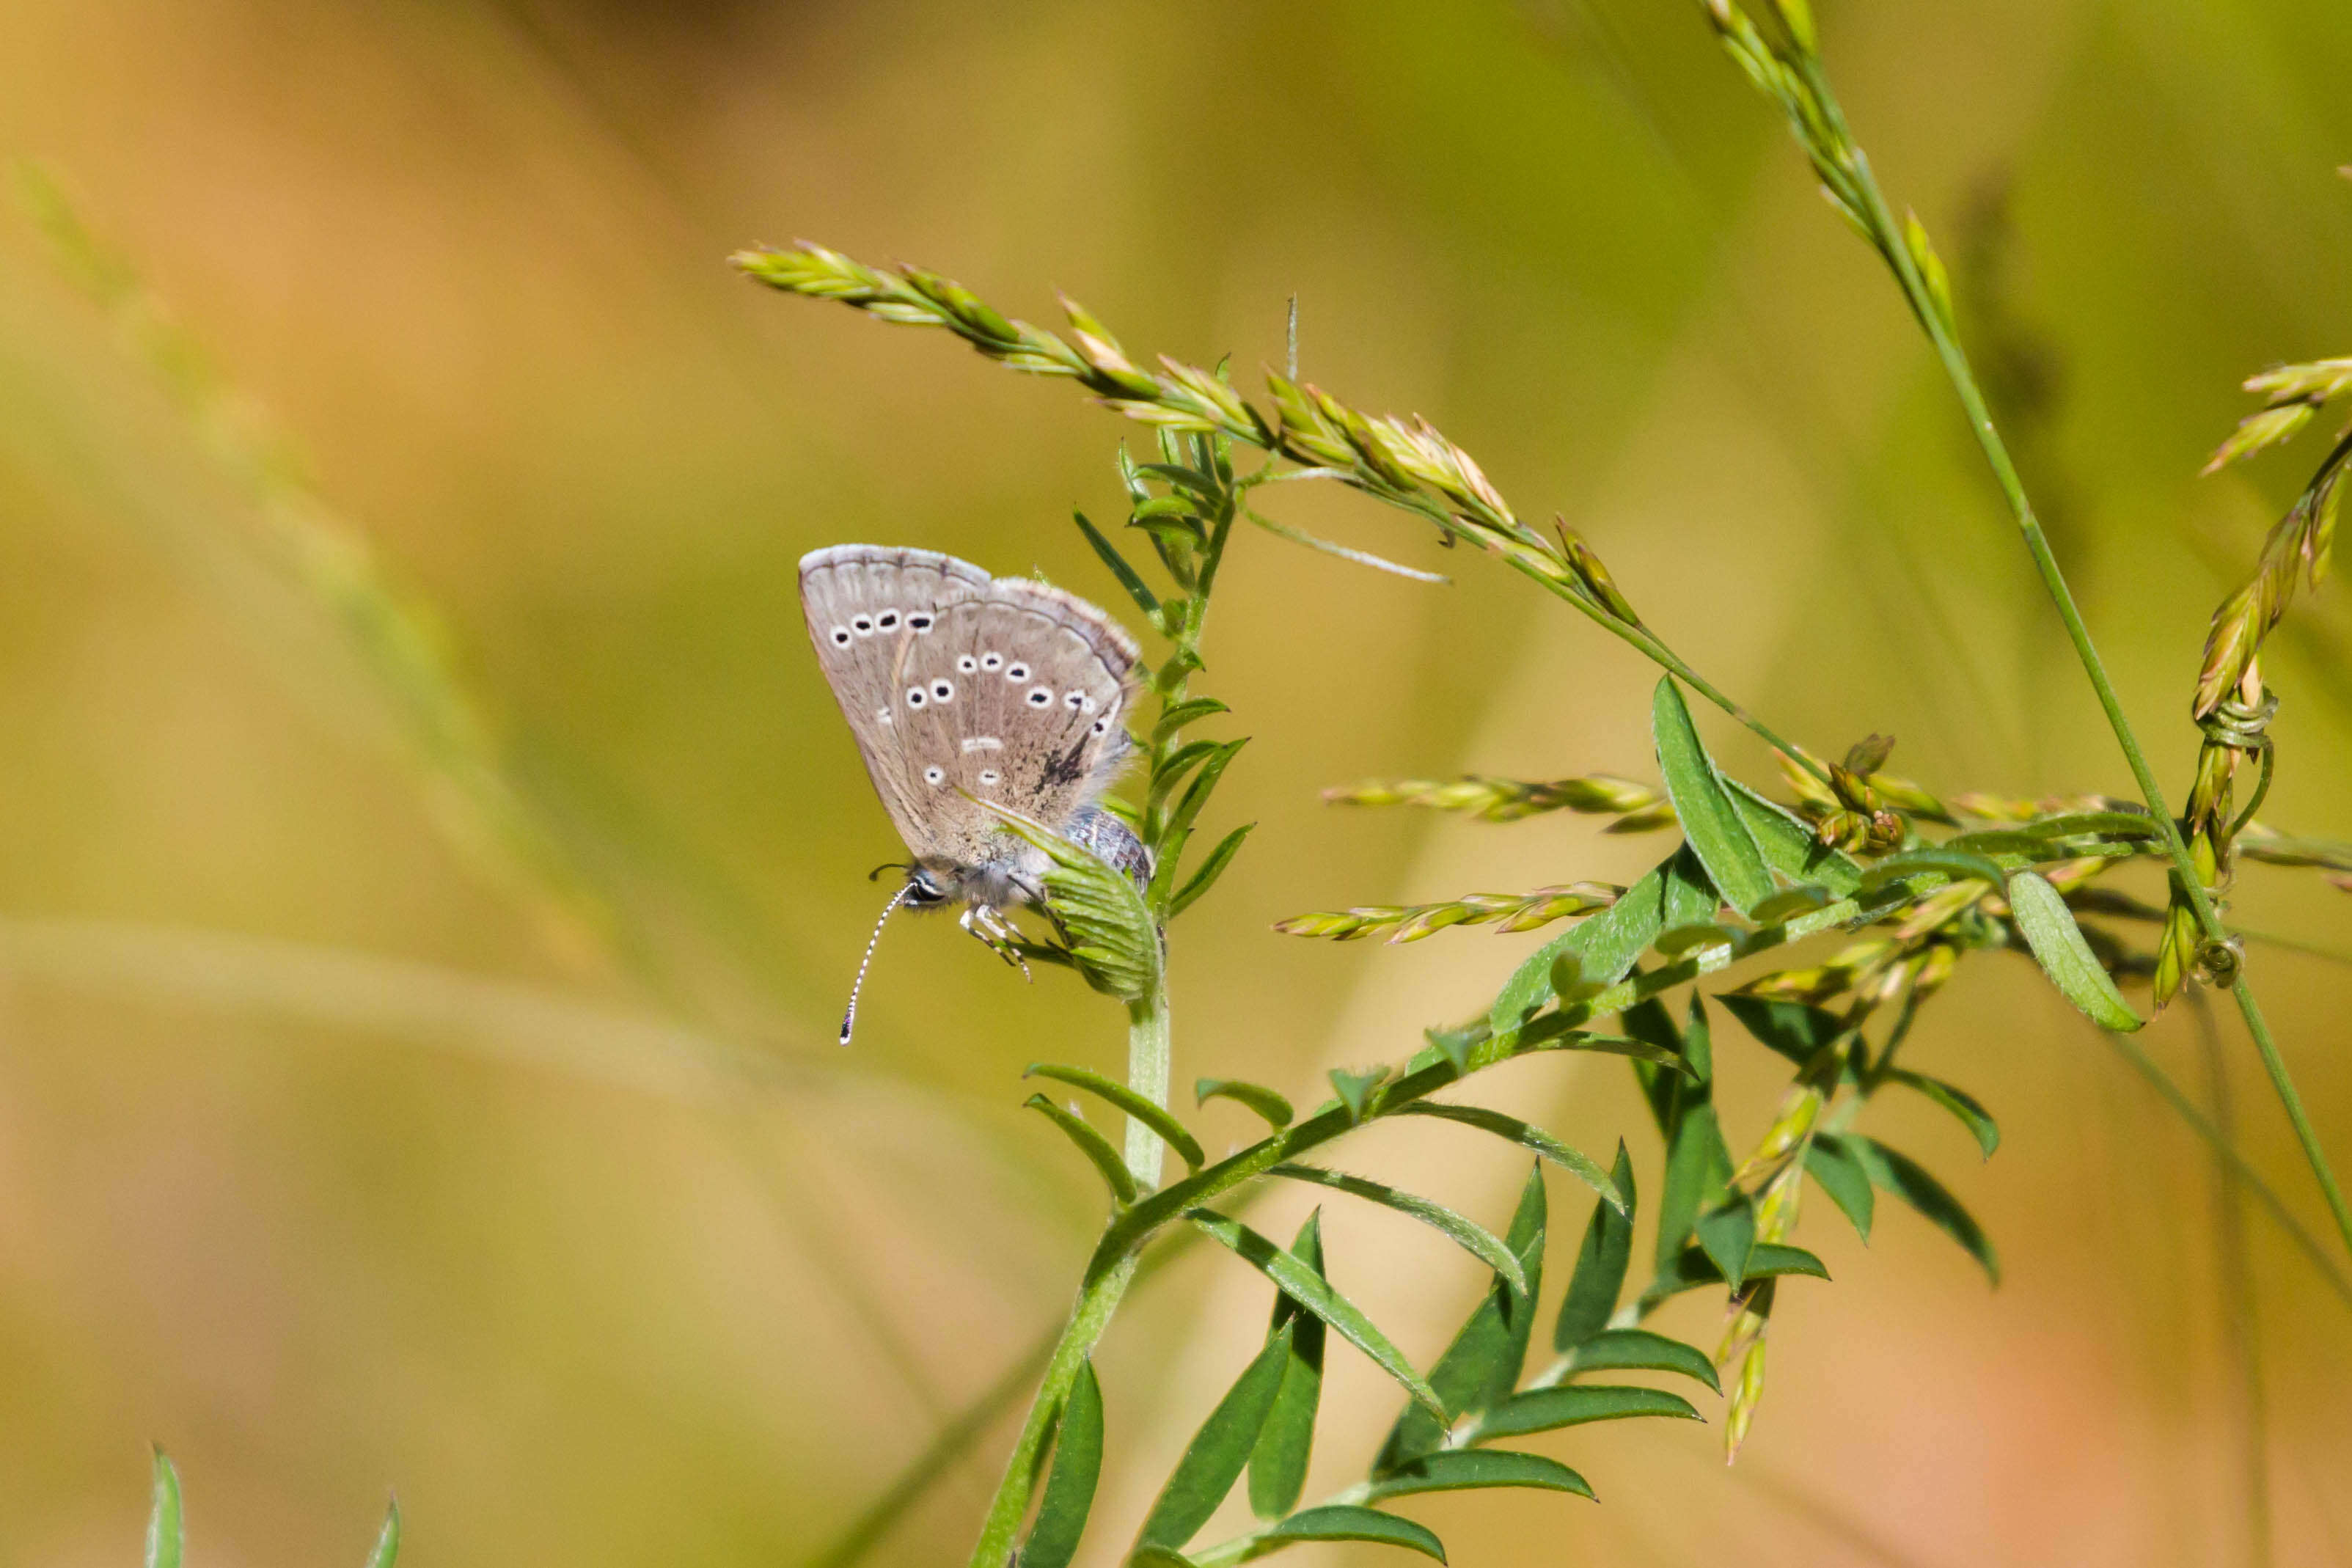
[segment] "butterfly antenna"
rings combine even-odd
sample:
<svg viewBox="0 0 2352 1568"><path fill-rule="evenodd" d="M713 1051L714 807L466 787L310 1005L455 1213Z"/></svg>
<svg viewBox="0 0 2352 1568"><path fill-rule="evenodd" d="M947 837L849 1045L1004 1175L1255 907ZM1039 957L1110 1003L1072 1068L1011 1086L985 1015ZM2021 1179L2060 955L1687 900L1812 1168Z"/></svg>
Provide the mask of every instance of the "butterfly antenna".
<svg viewBox="0 0 2352 1568"><path fill-rule="evenodd" d="M874 928L857 970L839 1034L839 1044L845 1047L850 1044L860 994L883 928L888 918L913 889L914 884L909 882L899 889L885 907Z"/></svg>

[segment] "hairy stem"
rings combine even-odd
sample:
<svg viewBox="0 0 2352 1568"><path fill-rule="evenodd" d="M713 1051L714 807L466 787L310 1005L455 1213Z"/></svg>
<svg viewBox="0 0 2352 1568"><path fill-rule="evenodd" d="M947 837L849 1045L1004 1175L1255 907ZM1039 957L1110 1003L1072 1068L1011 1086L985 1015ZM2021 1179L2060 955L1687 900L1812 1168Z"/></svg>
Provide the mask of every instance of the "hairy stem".
<svg viewBox="0 0 2352 1568"><path fill-rule="evenodd" d="M1168 1104L1171 1070L1170 1017L1164 971L1150 994L1129 1005L1128 1082L1131 1088L1162 1108ZM1130 1117L1126 1127L1125 1161L1140 1191L1149 1193L1159 1186L1165 1148L1163 1139L1140 1121Z"/></svg>

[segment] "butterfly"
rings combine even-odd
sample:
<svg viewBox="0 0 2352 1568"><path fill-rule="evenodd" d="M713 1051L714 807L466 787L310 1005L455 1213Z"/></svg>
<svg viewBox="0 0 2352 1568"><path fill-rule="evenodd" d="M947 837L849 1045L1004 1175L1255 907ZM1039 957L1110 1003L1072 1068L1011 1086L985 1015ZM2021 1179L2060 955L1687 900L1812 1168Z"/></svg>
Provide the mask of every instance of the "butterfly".
<svg viewBox="0 0 2352 1568"><path fill-rule="evenodd" d="M897 909L965 905L961 925L1013 963L1019 933L1003 911L1042 900L1046 853L1009 829L983 801L1016 812L1085 847L1141 882L1150 879L1150 855L1129 826L1100 804L1132 747L1121 721L1139 695L1139 649L1132 636L1097 606L1035 580L995 577L961 559L929 551L846 543L813 552L800 561L799 585L809 637L881 802L911 856L905 881L883 910L858 970L839 1039L848 1045L861 988L883 926Z"/></svg>

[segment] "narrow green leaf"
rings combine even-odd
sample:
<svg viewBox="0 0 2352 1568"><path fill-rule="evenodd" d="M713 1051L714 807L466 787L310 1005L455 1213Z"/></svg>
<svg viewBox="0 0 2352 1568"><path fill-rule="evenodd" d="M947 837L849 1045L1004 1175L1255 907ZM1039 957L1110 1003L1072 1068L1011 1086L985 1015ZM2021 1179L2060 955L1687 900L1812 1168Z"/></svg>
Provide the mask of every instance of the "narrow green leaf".
<svg viewBox="0 0 2352 1568"><path fill-rule="evenodd" d="M1732 1014L1754 1038L1798 1066L1806 1066L1822 1048L1832 1043L1845 1032L1846 1026L1836 1015L1811 1005L1733 993L1717 995L1715 1000Z"/></svg>
<svg viewBox="0 0 2352 1568"><path fill-rule="evenodd" d="M1173 1549L1154 1544L1145 1544L1134 1549L1126 1560L1128 1568L1198 1568L1192 1559Z"/></svg>
<svg viewBox="0 0 2352 1568"><path fill-rule="evenodd" d="M1436 1229L1521 1290L1527 1286L1521 1265L1499 1238L1470 1219L1435 1202L1370 1179L1310 1164L1289 1163L1274 1165L1267 1174L1323 1185L1383 1205Z"/></svg>
<svg viewBox="0 0 2352 1568"><path fill-rule="evenodd" d="M1397 1114L1432 1117L1478 1129L1517 1143L1566 1170L1600 1194L1604 1203L1622 1212L1630 1212L1630 1197L1612 1176L1591 1159L1542 1130L1506 1113L1478 1106L1417 1100L1398 1109Z"/></svg>
<svg viewBox="0 0 2352 1568"><path fill-rule="evenodd" d="M1377 1068L1361 1073L1340 1068L1328 1069L1326 1076L1333 1085L1352 1122L1361 1122L1369 1107L1371 1094L1388 1077L1387 1068Z"/></svg>
<svg viewBox="0 0 2352 1568"><path fill-rule="evenodd" d="M1276 1131L1286 1128L1294 1119L1294 1110L1286 1098L1271 1089L1244 1080L1201 1078L1195 1083L1196 1107L1202 1106L1212 1098L1227 1098L1243 1105L1265 1120Z"/></svg>
<svg viewBox="0 0 2352 1568"><path fill-rule="evenodd" d="M1277 1293L1268 1339L1288 1327L1292 1338L1281 1384L1248 1461L1248 1489L1252 1510L1262 1520L1278 1519L1297 1506L1311 1455L1315 1419L1319 1403L1327 1330L1322 1321L1300 1310L1290 1297ZM1318 1208L1305 1223L1290 1249L1295 1258L1319 1276L1323 1271Z"/></svg>
<svg viewBox="0 0 2352 1568"><path fill-rule="evenodd" d="M1726 901L1696 851L1686 843L1664 864L1659 928L1667 929L1713 920Z"/></svg>
<svg viewBox="0 0 2352 1568"><path fill-rule="evenodd" d="M1138 1193L1132 1173L1129 1171L1120 1153L1098 1132L1081 1118L1053 1103L1045 1095L1037 1092L1024 1102L1024 1107L1040 1111L1062 1130L1087 1158L1092 1162L1110 1187L1116 1200L1122 1205L1133 1203Z"/></svg>
<svg viewBox="0 0 2352 1568"><path fill-rule="evenodd" d="M1809 1142L1804 1157L1806 1169L1854 1226L1862 1240L1867 1242L1874 1215L1874 1189L1865 1168L1839 1136L1820 1131Z"/></svg>
<svg viewBox="0 0 2352 1568"><path fill-rule="evenodd" d="M1187 787L1181 801L1168 818L1163 837L1171 838L1188 833L1213 793L1223 773L1239 752L1248 744L1249 737L1221 743L1216 752L1203 762Z"/></svg>
<svg viewBox="0 0 2352 1568"><path fill-rule="evenodd" d="M2094 837L2105 839L2136 840L2153 839L2160 837L2160 826L2154 816L2139 812L2087 812L2066 814L2002 828L1961 835L1946 841L1946 847L1973 849L1990 854L1991 847L2007 847L2017 839L2042 841L2076 837Z"/></svg>
<svg viewBox="0 0 2352 1568"><path fill-rule="evenodd" d="M1716 1369L1706 1355L1691 1345L1649 1331L1629 1328L1602 1331L1575 1347L1570 1365L1570 1376L1593 1371L1647 1370L1676 1373L1693 1378L1718 1394L1722 1392Z"/></svg>
<svg viewBox="0 0 2352 1568"><path fill-rule="evenodd" d="M1179 731L1205 718L1230 711L1226 704L1213 697L1196 697L1169 707L1155 724L1149 737L1150 744L1155 747L1162 745Z"/></svg>
<svg viewBox="0 0 2352 1568"><path fill-rule="evenodd" d="M1953 881L1978 879L2000 888L2005 875L1998 864L1985 856L1947 845L1908 850L1885 858L1871 866L1863 878L1863 890L1872 890L1898 880L1923 874L1939 874Z"/></svg>
<svg viewBox="0 0 2352 1568"><path fill-rule="evenodd" d="M1531 1168L1514 1216L1507 1243L1525 1277L1517 1284L1499 1273L1428 1375L1429 1384L1454 1417L1488 1408L1511 1394L1522 1372L1539 1292L1547 1219L1546 1198L1539 1163ZM1396 1420L1372 1468L1376 1477L1444 1446L1447 1426L1419 1405L1409 1404Z"/></svg>
<svg viewBox="0 0 2352 1568"><path fill-rule="evenodd" d="M1138 1537L1138 1545L1181 1548L1208 1521L1243 1472L1281 1384L1292 1343L1287 1327L1265 1344L1201 1426L1148 1516Z"/></svg>
<svg viewBox="0 0 2352 1568"><path fill-rule="evenodd" d="M145 1568L180 1568L184 1548L184 1523L181 1485L175 1466L159 1446L153 1451L152 1502L146 1541Z"/></svg>
<svg viewBox="0 0 2352 1568"><path fill-rule="evenodd" d="M1427 1454L1372 1481L1367 1497L1370 1502L1427 1492L1501 1488L1529 1488L1570 1493L1591 1499L1594 1495L1581 1475L1549 1458L1507 1450L1456 1449Z"/></svg>
<svg viewBox="0 0 2352 1568"><path fill-rule="evenodd" d="M1993 1119L1980 1103L1962 1090L1948 1082L1902 1068L1891 1068L1885 1075L1886 1079L1915 1089L1947 1110L1961 1121L1975 1138L1984 1156L1989 1159L2000 1144L2000 1131Z"/></svg>
<svg viewBox="0 0 2352 1568"><path fill-rule="evenodd" d="M1556 1013L1540 1016L1524 1026L1517 1042L1520 1049L1580 1051L1626 1057L1687 1076L1694 1070L1675 1050L1631 1036L1601 1033L1582 1029L1570 1020L1570 1016Z"/></svg>
<svg viewBox="0 0 2352 1568"><path fill-rule="evenodd" d="M1662 906L1669 860L1636 881L1612 906L1585 919L1531 954L1506 983L1490 1011L1490 1026L1497 1037L1510 1032L1552 996L1551 973L1556 961L1565 952L1578 955L1585 981L1604 980L1611 984L1622 979L1664 926Z"/></svg>
<svg viewBox="0 0 2352 1568"><path fill-rule="evenodd" d="M1909 1157L1860 1134L1847 1133L1843 1139L1877 1186L1905 1202L1942 1230L1978 1260L1994 1286L2000 1282L1997 1252L1979 1224L1949 1191Z"/></svg>
<svg viewBox="0 0 2352 1568"><path fill-rule="evenodd" d="M1076 525L1098 557L1147 616L1157 615L1160 603L1132 566L1129 564L1108 538L1083 513L1074 509L1073 516Z"/></svg>
<svg viewBox="0 0 2352 1568"><path fill-rule="evenodd" d="M1159 813L1166 801L1191 771L1223 747L1225 742L1205 739L1197 739L1184 743L1160 763L1152 771L1147 794L1147 809L1153 814Z"/></svg>
<svg viewBox="0 0 2352 1568"><path fill-rule="evenodd" d="M1103 1099L1158 1133L1192 1169L1200 1169L1206 1158L1197 1141L1171 1113L1126 1085L1090 1069L1066 1064L1032 1063L1024 1071L1024 1078L1043 1078L1085 1089Z"/></svg>
<svg viewBox="0 0 2352 1568"><path fill-rule="evenodd" d="M1735 1291L1744 1283L1748 1261L1756 1242L1756 1221L1753 1208L1746 1194L1734 1194L1729 1201L1700 1215L1695 1226L1699 1244Z"/></svg>
<svg viewBox="0 0 2352 1568"><path fill-rule="evenodd" d="M1258 1538L1262 1541L1285 1544L1299 1542L1360 1542L1391 1545L1411 1549L1443 1563L1447 1560L1438 1536L1419 1523L1356 1505L1326 1505L1303 1510L1270 1527Z"/></svg>
<svg viewBox="0 0 2352 1568"><path fill-rule="evenodd" d="M1733 805L1769 865L1794 881L1818 883L1842 898L1858 891L1864 872L1860 865L1840 850L1822 843L1813 829L1799 816L1737 779L1725 779ZM1788 916L1768 917L1759 910L1752 916L1759 921Z"/></svg>
<svg viewBox="0 0 2352 1568"><path fill-rule="evenodd" d="M1772 876L1755 840L1698 736L1678 689L1670 676L1662 678L1654 696L1653 734L1664 782L1689 844L1727 901L1745 915L1776 890Z"/></svg>
<svg viewBox="0 0 2352 1568"><path fill-rule="evenodd" d="M1689 1401L1669 1392L1633 1386L1573 1384L1547 1387L1519 1393L1489 1412L1480 1424L1480 1439L1524 1436L1580 1424L1642 1416L1664 1416L1703 1419Z"/></svg>
<svg viewBox="0 0 2352 1568"><path fill-rule="evenodd" d="M2067 999L2100 1026L2126 1034L2137 1030L2143 1022L2129 1007L2091 951L2063 896L2044 879L2032 871L2020 871L2007 880L2007 895L2016 920L2041 967Z"/></svg>
<svg viewBox="0 0 2352 1568"><path fill-rule="evenodd" d="M1758 904L1753 917L1761 926L1776 925L1803 914L1811 913L1836 901L1838 896L1824 885L1808 883L1784 889Z"/></svg>
<svg viewBox="0 0 2352 1568"><path fill-rule="evenodd" d="M1727 1283L1722 1272L1700 1247L1687 1247L1660 1268L1641 1300L1650 1305L1688 1289ZM1793 1275L1829 1279L1828 1270L1817 1257L1805 1249L1780 1244L1757 1242L1748 1254L1743 1277L1748 1281Z"/></svg>
<svg viewBox="0 0 2352 1568"><path fill-rule="evenodd" d="M394 1568L398 1553L401 1531L401 1520L396 1498L388 1504L387 1512L377 1540L368 1560L368 1568Z"/></svg>
<svg viewBox="0 0 2352 1568"><path fill-rule="evenodd" d="M1398 1349L1353 1303L1328 1284L1320 1275L1247 1226L1213 1211L1193 1208L1184 1217L1265 1274L1305 1309L1358 1347L1413 1397L1443 1417L1444 1405Z"/></svg>
<svg viewBox="0 0 2352 1568"><path fill-rule="evenodd" d="M1661 1261L1679 1252L1696 1226L1700 1215L1717 1206L1735 1170L1712 1103L1703 1102L1682 1107L1670 1143L1659 1202L1660 1229L1657 1241Z"/></svg>
<svg viewBox="0 0 2352 1568"><path fill-rule="evenodd" d="M1601 1331L1615 1310L1630 1261L1636 1196L1633 1170L1622 1140L1617 1148L1613 1182L1625 1199L1622 1212L1604 1199L1596 1205L1580 1246L1571 1279L1555 1325L1554 1349L1567 1352Z"/></svg>
<svg viewBox="0 0 2352 1568"><path fill-rule="evenodd" d="M1169 919L1181 914L1214 886L1256 825L1252 823L1235 828L1218 843L1169 902Z"/></svg>
<svg viewBox="0 0 2352 1568"><path fill-rule="evenodd" d="M1088 1517L1097 1484L1104 1445L1104 1417L1098 1384L1089 1360L1082 1364L1061 1416L1051 1465L1037 1516L1018 1557L1024 1568L1066 1568L1076 1553Z"/></svg>

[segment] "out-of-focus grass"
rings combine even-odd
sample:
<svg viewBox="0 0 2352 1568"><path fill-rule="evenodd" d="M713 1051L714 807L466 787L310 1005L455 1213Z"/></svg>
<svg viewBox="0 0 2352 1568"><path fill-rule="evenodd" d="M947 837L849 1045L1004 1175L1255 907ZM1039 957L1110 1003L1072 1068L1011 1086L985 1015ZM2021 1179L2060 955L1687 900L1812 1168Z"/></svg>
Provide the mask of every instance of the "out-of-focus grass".
<svg viewBox="0 0 2352 1568"><path fill-rule="evenodd" d="M789 1558L843 1523L930 1437L933 1408L816 1260L851 1259L940 1405L1001 1370L1063 1305L1092 1178L1019 1127L1010 1083L1037 1039L1108 1065L1109 1011L1069 984L1023 987L940 925L894 930L878 961L858 1061L777 1066L827 1032L894 846L801 642L791 564L803 549L852 537L945 548L1110 601L1113 590L1059 519L1111 498L1108 419L900 334L752 294L720 258L734 245L800 235L937 265L1022 310L1054 285L1112 314L1139 345L1278 360L1284 300L1301 295L1307 371L1381 406L1420 408L1469 446L1530 510L1555 503L1706 668L1739 669L1759 707L1826 745L1873 729L1939 787L2119 787L2105 750L2033 738L2084 728L2047 641L2014 606L2022 580L1901 313L1786 163L1773 128L1679 6L1600 0L1533 27L1511 6L887 5L636 9L520 1L343 13L277 2L71 5L25 0L0 18L0 153L53 158L93 223L310 455L310 486L444 626L515 790L535 792L557 854L655 950L652 988L577 931L478 874L424 805L385 689L252 549L254 501L16 226L0 247L0 1514L12 1556L119 1563L134 1552L144 1495L139 1444L162 1438L202 1477L198 1554L331 1562L396 1486L413 1550L459 1563ZM1786 1488L1722 1481L1707 1434L1561 1446L1603 1488L1601 1508L1427 1506L1465 1560L2209 1562L2236 1530L2230 1360L2199 1145L2053 1005L2019 1016L2030 973L1967 982L1917 1045L1925 1065L1980 1087L2009 1134L2000 1158L1955 1181L2003 1244L2011 1282L1988 1299L1939 1239L1890 1222L1869 1252L1822 1238L1836 1286L1790 1298L1769 1406L1742 1459ZM2182 716L2205 616L2298 481L2294 458L2200 484L2247 370L2342 352L2352 197L2330 172L2352 140L2352 33L2321 0L1849 8L1836 19L1849 105L1889 180L1943 227L1997 172L2012 189L2015 305L2045 332L2063 374L2046 449L2071 482L2075 568L2136 716L2179 777L2195 741ZM1394 1055L1400 1021L1471 1005L1526 941L1452 932L1398 951L1291 947L1266 922L1301 909L1623 877L1647 848L1551 818L1506 827L1329 813L1322 784L1459 770L1643 772L1645 677L1630 657L1531 611L1498 574L1433 591L1341 566L1260 536L1236 545L1203 686L1261 737L1226 784L1234 819L1265 823L1175 956L1180 1070L1313 1082L1322 1066ZM2259 1221L2249 1230L2264 1326L2282 1561L2323 1559L2352 1532L2329 1480L2345 1464L2341 1315ZM1111 1468L1130 1503L1197 1418L1186 1370L1222 1362L1264 1287L1186 1260L1123 1321L1106 1354ZM2351 832L2339 638L2315 632L2274 670L2281 782L2265 815L2317 833ZM1377 1216L1334 1216L1333 1256L1426 1357L1475 1286ZM2352 1107L2338 970L2257 957L2306 1092L2340 1145ZM1639 1117L1618 1075L1527 1073L1512 1091L1591 1144ZM1453 1146L1363 1159L1475 1214L1524 1174ZM2251 867L2240 889L2250 922L2345 941L2340 897ZM952 1481L888 1541L890 1561L930 1561L960 1546L973 1495ZM2299 1195L2284 1134L2242 1076L2240 1136L2268 1177ZM1371 548L1393 542L1339 501L1300 496L1291 521ZM1726 1114L1753 1131L1769 1076L1727 1060ZM1335 1358L1334 1396L1384 1419L1388 1394ZM2147 1040L2177 1081L2198 1083L2185 1026ZM2126 574L2116 541L2210 541ZM1943 1155L1950 1131L1922 1114L1916 1139Z"/></svg>

